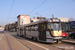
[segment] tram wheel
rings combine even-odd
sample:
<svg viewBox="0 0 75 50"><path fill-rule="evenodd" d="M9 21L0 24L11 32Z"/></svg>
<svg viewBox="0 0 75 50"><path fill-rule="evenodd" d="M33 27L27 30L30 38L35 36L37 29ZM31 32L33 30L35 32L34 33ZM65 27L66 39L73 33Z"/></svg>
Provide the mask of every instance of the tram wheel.
<svg viewBox="0 0 75 50"><path fill-rule="evenodd" d="M56 44L61 44L62 43L62 39L61 41L57 40Z"/></svg>

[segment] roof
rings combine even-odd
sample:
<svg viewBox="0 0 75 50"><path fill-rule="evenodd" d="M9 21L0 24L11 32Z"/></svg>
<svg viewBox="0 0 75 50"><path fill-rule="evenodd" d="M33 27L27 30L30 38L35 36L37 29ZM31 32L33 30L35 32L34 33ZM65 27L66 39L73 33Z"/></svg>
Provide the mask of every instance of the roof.
<svg viewBox="0 0 75 50"><path fill-rule="evenodd" d="M31 16L29 15L23 15L21 14L16 17L18 18L20 16Z"/></svg>
<svg viewBox="0 0 75 50"><path fill-rule="evenodd" d="M28 25L38 24L39 23L47 21L54 22L50 20L50 18L49 19L43 19L43 20L40 20L35 22L29 23L28 24L25 24L18 27L21 27L21 26L27 26ZM58 21L56 21L57 23ZM55 22L55 21L54 21Z"/></svg>

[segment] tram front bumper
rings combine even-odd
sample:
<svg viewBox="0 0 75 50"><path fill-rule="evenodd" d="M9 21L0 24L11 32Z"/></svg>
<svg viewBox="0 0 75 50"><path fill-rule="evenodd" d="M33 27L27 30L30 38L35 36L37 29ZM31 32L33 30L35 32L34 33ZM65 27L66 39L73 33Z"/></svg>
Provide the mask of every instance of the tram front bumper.
<svg viewBox="0 0 75 50"><path fill-rule="evenodd" d="M53 41L62 41L62 39L53 39Z"/></svg>

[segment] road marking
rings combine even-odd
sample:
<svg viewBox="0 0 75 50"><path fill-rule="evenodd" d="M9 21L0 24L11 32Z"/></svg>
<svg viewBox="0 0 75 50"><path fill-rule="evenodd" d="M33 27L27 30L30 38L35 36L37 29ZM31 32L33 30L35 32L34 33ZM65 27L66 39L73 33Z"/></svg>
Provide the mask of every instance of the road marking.
<svg viewBox="0 0 75 50"><path fill-rule="evenodd" d="M11 36L11 37L15 39L13 40L15 40L20 44L26 48L28 50L32 50L30 49L18 40L13 37L14 36L9 35L7 36Z"/></svg>
<svg viewBox="0 0 75 50"><path fill-rule="evenodd" d="M25 45L22 44L24 43L22 43L18 40L16 40L16 41L26 48L27 50L31 50Z"/></svg>
<svg viewBox="0 0 75 50"><path fill-rule="evenodd" d="M47 50L51 50L47 48L39 45L38 44L25 40L28 42L37 46Z"/></svg>
<svg viewBox="0 0 75 50"><path fill-rule="evenodd" d="M18 36L17 37L25 40L25 41L37 46L42 48L46 50L51 50L47 48L39 45L37 44L24 39L25 38L22 38Z"/></svg>
<svg viewBox="0 0 75 50"><path fill-rule="evenodd" d="M3 33L0 39L1 40L4 34Z"/></svg>

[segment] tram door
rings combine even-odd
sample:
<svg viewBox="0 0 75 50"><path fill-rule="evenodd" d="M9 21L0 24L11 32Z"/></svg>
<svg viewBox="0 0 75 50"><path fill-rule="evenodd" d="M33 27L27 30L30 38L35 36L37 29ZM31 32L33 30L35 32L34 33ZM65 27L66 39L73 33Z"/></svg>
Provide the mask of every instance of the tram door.
<svg viewBox="0 0 75 50"><path fill-rule="evenodd" d="M46 29L45 31L46 26L45 23L39 23L38 32L39 30L39 40L46 41Z"/></svg>
<svg viewBox="0 0 75 50"><path fill-rule="evenodd" d="M20 28L20 36L24 35L23 34L23 30L24 29Z"/></svg>
<svg viewBox="0 0 75 50"><path fill-rule="evenodd" d="M22 36L22 29L20 29L20 36Z"/></svg>
<svg viewBox="0 0 75 50"><path fill-rule="evenodd" d="M26 36L26 27L24 27L24 36Z"/></svg>
<svg viewBox="0 0 75 50"><path fill-rule="evenodd" d="M21 34L21 27L20 29L20 36Z"/></svg>

